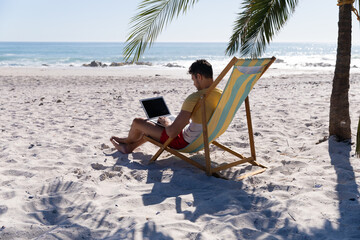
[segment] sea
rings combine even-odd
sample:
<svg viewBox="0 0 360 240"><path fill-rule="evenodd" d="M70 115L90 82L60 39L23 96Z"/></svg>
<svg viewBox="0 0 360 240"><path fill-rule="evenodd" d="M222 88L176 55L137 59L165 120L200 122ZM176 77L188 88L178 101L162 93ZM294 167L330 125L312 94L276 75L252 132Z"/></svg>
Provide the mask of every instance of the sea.
<svg viewBox="0 0 360 240"><path fill-rule="evenodd" d="M20 67L80 67L93 61L97 61L108 66L112 63L116 63L125 62L123 58L123 50L126 43L120 42L116 43L102 42L0 42L0 67ZM188 67L195 59L206 59L214 65L224 66L232 57L225 54L227 43L187 43L154 43L151 48L147 50L139 60L139 67ZM337 48L336 44L328 43L272 43L266 50L262 57L268 57L275 56L277 60L276 64L277 68L293 68L306 70L309 69L334 69L336 58L336 52ZM360 45L352 45L351 69L360 69ZM234 55L240 58L240 55Z"/></svg>

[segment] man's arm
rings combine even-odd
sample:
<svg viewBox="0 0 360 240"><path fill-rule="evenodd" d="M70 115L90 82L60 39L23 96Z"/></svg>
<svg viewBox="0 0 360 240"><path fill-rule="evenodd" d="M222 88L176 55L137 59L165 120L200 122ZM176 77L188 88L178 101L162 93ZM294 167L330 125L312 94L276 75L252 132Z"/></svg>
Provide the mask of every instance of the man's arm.
<svg viewBox="0 0 360 240"><path fill-rule="evenodd" d="M166 132L168 136L172 138L176 137L189 122L190 121L191 113L191 112L186 111L182 110L176 118L172 124L166 127Z"/></svg>

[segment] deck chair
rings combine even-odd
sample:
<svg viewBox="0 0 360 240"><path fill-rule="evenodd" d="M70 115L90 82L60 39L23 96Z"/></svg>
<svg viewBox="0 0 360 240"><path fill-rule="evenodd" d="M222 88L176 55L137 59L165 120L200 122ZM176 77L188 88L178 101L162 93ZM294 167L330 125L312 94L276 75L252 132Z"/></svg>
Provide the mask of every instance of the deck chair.
<svg viewBox="0 0 360 240"><path fill-rule="evenodd" d="M221 176L220 171L233 167L240 164L249 163L261 169L244 175L238 178L240 179L264 172L266 167L258 163L256 159L254 140L251 120L249 99L248 95L257 81L270 66L275 61L275 57L260 59L238 59L234 57L220 74L194 107L193 112L200 108L202 112L202 120L203 129L202 134L185 148L178 150L168 147L173 138L169 138L164 144L162 144L147 136L144 136L144 139L160 147L156 154L151 158L150 163L156 161L162 152L166 151L193 165L198 168L205 171L208 175ZM245 107L249 137L251 157L246 157L215 141L220 135L224 133L230 124L236 112L245 100ZM208 123L206 121L205 104L205 100L209 92L216 87L230 70L232 68L232 72L227 83L217 106ZM239 159L235 162L222 164L217 167L212 167L210 156L210 151L209 144L212 144L233 155ZM204 149L205 159L205 166L181 153L194 153Z"/></svg>

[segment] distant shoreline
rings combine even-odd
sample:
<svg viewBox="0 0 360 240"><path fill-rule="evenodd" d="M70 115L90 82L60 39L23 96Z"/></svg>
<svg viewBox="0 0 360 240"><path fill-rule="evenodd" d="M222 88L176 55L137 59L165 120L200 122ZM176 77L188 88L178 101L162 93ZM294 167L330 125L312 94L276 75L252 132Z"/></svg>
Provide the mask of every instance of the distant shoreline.
<svg viewBox="0 0 360 240"><path fill-rule="evenodd" d="M134 59L123 59L123 49L126 43L120 42L0 42L0 67L47 67L51 68L64 67L79 67L85 65L92 65L93 61L95 66L112 65L118 67L136 67L134 66L120 66L126 65ZM147 65L157 68L188 68L193 61L197 59L207 59L215 67L221 69L229 62L232 57L225 54L227 43L223 42L209 42L205 43L197 42L185 42L181 43L171 42L157 42L149 49L144 54L138 61L138 65ZM335 43L293 43L274 43L268 47L266 53L261 57L270 57L275 56L277 60L273 67L284 69L301 69L304 71L321 69L333 71L336 61L336 53L337 49ZM360 68L360 46L353 45L351 68ZM141 68L146 66L136 66Z"/></svg>
<svg viewBox="0 0 360 240"><path fill-rule="evenodd" d="M0 45L2 43L81 43L79 44L86 43L91 43L108 44L106 43L113 44L126 44L126 42L118 41L0 41ZM156 41L158 42L152 43L154 44L168 44L196 44L209 43L209 44L213 43L217 44L218 43L222 44L226 44L229 42L208 41L209 42L197 41L175 42ZM335 42L308 42L298 41L300 42L292 41L293 42L285 41L279 41L277 42L273 42L269 45L274 44L331 44L335 45L337 44L336 40ZM358 43L352 43L352 46L360 46L360 42Z"/></svg>
<svg viewBox="0 0 360 240"><path fill-rule="evenodd" d="M29 77L40 76L52 76L56 77L73 76L75 77L80 76L109 76L125 78L139 77L144 78L184 79L190 79L187 68L170 68L151 66L153 67L145 66L134 66L112 67L60 67L0 67L0 77L13 76ZM280 79L283 75L290 76L288 75L297 76L301 75L304 76L310 76L312 79L314 75L328 75L331 79L335 71L332 69L322 68L316 68L305 71L301 69L278 69L275 64L267 71L266 77L275 77ZM214 66L214 77L218 76L224 66ZM360 69L351 69L350 74L358 75L360 73Z"/></svg>

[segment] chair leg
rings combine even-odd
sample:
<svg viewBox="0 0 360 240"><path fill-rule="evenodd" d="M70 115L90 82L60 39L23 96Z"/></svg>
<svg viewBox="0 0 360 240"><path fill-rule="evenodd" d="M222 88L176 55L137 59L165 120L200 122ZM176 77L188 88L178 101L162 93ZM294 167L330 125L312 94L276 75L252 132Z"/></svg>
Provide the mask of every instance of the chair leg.
<svg viewBox="0 0 360 240"><path fill-rule="evenodd" d="M251 154L251 158L252 156L255 162L256 160L256 156L255 147L253 131L251 117L250 106L249 101L249 97L246 97L245 101L245 105L247 120L248 130L250 146Z"/></svg>
<svg viewBox="0 0 360 240"><path fill-rule="evenodd" d="M256 175L261 173L267 170L265 169L267 168L263 168L261 169L260 169L256 171L245 174L237 178L238 180L242 180L248 177Z"/></svg>
<svg viewBox="0 0 360 240"><path fill-rule="evenodd" d="M204 146L205 155L206 167L206 174L209 176L213 175L212 174L211 164L210 153L209 146L208 144Z"/></svg>
<svg viewBox="0 0 360 240"><path fill-rule="evenodd" d="M165 149L160 148L156 153L156 155L155 153L151 159L150 158L149 164L157 160L157 159L161 154L164 150Z"/></svg>
<svg viewBox="0 0 360 240"><path fill-rule="evenodd" d="M255 166L263 168L238 177L238 180L242 180L247 177L262 173L262 172L266 171L267 167L259 163L253 159L253 157L246 158L240 154L224 146L216 141L211 142L216 146L229 153L241 159L243 159L242 160L227 164L223 165L219 167L215 168L212 169L213 173L213 177L217 171L219 171L233 167L247 162Z"/></svg>
<svg viewBox="0 0 360 240"><path fill-rule="evenodd" d="M157 160L157 159L161 154L167 147L171 142L172 140L172 138L169 138L164 144L160 144L160 142L158 146L160 147L160 148L152 158L150 159L149 163L151 163ZM149 139L151 138L144 136L145 140L149 141L155 144L155 141L150 141L153 139Z"/></svg>
<svg viewBox="0 0 360 240"><path fill-rule="evenodd" d="M191 159L182 154L176 150L169 148L168 145L171 141L172 140L168 140L163 144L162 144L149 137L145 136L144 135L144 139L157 146L160 148L157 152L151 159L149 162L150 163L156 161L157 159L164 150L176 156L194 166L206 172L206 168L202 165Z"/></svg>
<svg viewBox="0 0 360 240"><path fill-rule="evenodd" d="M262 167L263 168L267 168L267 167L261 164L256 161L250 161L249 163L253 165L254 166Z"/></svg>
<svg viewBox="0 0 360 240"><path fill-rule="evenodd" d="M203 95L200 100L201 104L202 121L203 135L204 150L205 154L206 173L209 176L213 175L212 174L211 164L210 153L208 135L207 124L206 117L205 100L205 96Z"/></svg>

